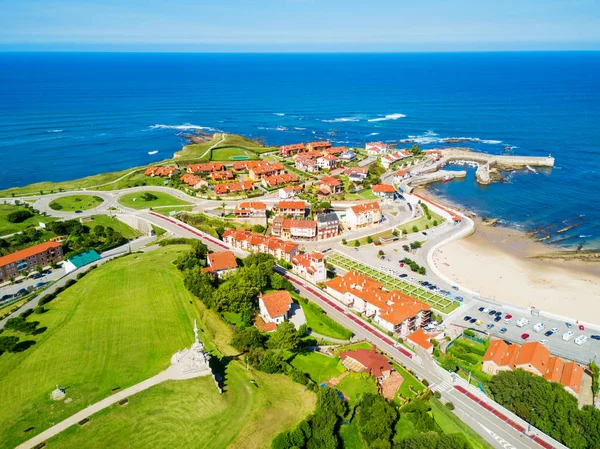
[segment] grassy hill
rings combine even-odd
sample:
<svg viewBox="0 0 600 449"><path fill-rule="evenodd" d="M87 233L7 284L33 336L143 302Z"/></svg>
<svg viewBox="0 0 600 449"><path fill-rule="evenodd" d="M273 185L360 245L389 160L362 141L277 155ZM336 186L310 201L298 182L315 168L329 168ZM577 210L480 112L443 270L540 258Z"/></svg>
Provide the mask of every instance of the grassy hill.
<svg viewBox="0 0 600 449"><path fill-rule="evenodd" d="M256 159L258 154L277 150L272 147L265 147L253 140L234 134L225 134L217 133L212 140L199 144L192 144L184 146L181 151L175 153L176 162L187 161L205 162L210 160L219 161L231 161L230 157L238 155L247 155L251 159Z"/></svg>
<svg viewBox="0 0 600 449"><path fill-rule="evenodd" d="M0 204L0 236L6 235L22 231L31 226L38 226L40 222L48 223L56 220L56 218L42 216L37 214L20 223L12 223L8 221L8 215L13 212L20 210L26 210L25 206L18 206L10 204Z"/></svg>
<svg viewBox="0 0 600 449"><path fill-rule="evenodd" d="M187 246L171 246L143 254L133 254L99 267L48 304L49 311L41 315L31 315L47 331L33 338L38 342L23 353L0 355L0 426L2 433L0 448L11 448L56 423L111 394L115 388L126 388L156 374L166 368L174 351L189 346L193 338L191 327L194 318L198 319L202 339L215 358L237 354L229 345L232 330L212 312L205 310L184 288L181 274L171 263ZM141 447L144 440L151 447L190 447L192 437L196 446L209 447L216 434L223 444L211 447L244 446L245 441L255 441L254 447L264 447L276 433L294 425L314 408L313 393L300 393L299 385L284 377L248 372L238 361L229 361L226 370L225 394L219 395L211 379L173 382L158 386L130 398L130 406L109 409L91 417L89 424L82 428L69 429L65 434L57 436L55 447ZM57 383L64 388L72 403L54 402L49 397ZM141 434L140 427L161 444L151 444ZM256 379L261 388L253 387L249 379ZM262 422L270 422L270 428L262 428ZM231 422L221 419L231 414Z"/></svg>

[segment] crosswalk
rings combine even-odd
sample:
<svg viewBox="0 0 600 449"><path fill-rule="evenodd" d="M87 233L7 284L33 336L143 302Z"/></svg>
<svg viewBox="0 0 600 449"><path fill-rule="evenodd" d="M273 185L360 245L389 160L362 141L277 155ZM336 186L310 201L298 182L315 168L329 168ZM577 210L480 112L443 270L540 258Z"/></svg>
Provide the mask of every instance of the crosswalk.
<svg viewBox="0 0 600 449"><path fill-rule="evenodd" d="M430 386L430 389L435 392L436 391L442 393L450 391L453 387L449 382L445 381L442 382L437 384L435 384Z"/></svg>

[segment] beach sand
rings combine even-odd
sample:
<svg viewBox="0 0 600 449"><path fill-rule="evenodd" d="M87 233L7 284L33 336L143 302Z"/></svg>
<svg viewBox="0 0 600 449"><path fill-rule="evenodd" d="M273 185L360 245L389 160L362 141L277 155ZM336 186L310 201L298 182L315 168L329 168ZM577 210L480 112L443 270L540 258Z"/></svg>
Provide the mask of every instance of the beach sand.
<svg viewBox="0 0 600 449"><path fill-rule="evenodd" d="M571 260L567 261L530 259L530 257L552 251L552 248L532 241L524 234L508 228L484 226L481 222L476 222L476 231L471 236L444 246L434 254L434 260L439 269L447 276L467 288L479 292L481 297L521 306L532 306L544 311L588 322L600 324L600 263Z"/></svg>

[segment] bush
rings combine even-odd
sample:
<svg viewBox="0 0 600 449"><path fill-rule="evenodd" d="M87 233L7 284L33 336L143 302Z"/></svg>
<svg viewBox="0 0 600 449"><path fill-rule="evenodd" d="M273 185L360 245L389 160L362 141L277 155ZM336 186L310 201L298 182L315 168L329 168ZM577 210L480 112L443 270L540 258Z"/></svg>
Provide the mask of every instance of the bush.
<svg viewBox="0 0 600 449"><path fill-rule="evenodd" d="M8 214L7 219L10 223L20 223L28 219L29 218L34 216L34 214L28 210L18 210Z"/></svg>
<svg viewBox="0 0 600 449"><path fill-rule="evenodd" d="M427 387L429 386L429 382L425 379L422 380L423 385Z"/></svg>
<svg viewBox="0 0 600 449"><path fill-rule="evenodd" d="M360 246L360 242L358 239L354 241L354 247L358 247Z"/></svg>
<svg viewBox="0 0 600 449"><path fill-rule="evenodd" d="M419 228L415 225L413 225L412 230L412 232L418 232L419 230Z"/></svg>
<svg viewBox="0 0 600 449"><path fill-rule="evenodd" d="M441 397L441 393L439 391L435 391L434 394L435 398L440 399Z"/></svg>
<svg viewBox="0 0 600 449"><path fill-rule="evenodd" d="M371 236L368 236L367 239L367 243L370 244L374 241L373 240Z"/></svg>
<svg viewBox="0 0 600 449"><path fill-rule="evenodd" d="M182 244L192 244L196 242L197 241L196 239L188 238L168 238L170 239L165 239L158 242L159 247L160 246L175 245Z"/></svg>
<svg viewBox="0 0 600 449"><path fill-rule="evenodd" d="M159 198L155 195L149 192L146 192L141 195L141 199L142 199L145 201L153 201L158 199Z"/></svg>
<svg viewBox="0 0 600 449"><path fill-rule="evenodd" d="M450 410L454 410L455 408L454 404L452 404L454 403L449 401L444 405Z"/></svg>
<svg viewBox="0 0 600 449"><path fill-rule="evenodd" d="M345 245L347 244L347 241L344 237L342 240L342 244Z"/></svg>
<svg viewBox="0 0 600 449"><path fill-rule="evenodd" d="M34 313L38 314L42 314L42 313L46 312L46 310L43 306L39 306L38 304L38 306L34 308Z"/></svg>
<svg viewBox="0 0 600 449"><path fill-rule="evenodd" d="M65 284L63 288L66 289L70 287L75 284L76 284L77 281L74 279L69 279Z"/></svg>

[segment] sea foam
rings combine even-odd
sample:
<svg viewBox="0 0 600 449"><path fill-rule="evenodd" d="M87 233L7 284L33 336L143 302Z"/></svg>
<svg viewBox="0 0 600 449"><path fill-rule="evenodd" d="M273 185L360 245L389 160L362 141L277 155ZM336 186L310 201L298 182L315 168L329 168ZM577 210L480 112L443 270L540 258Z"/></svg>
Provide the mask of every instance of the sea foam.
<svg viewBox="0 0 600 449"><path fill-rule="evenodd" d="M359 122L360 120L359 118L355 117L340 117L342 118L326 119L322 120L322 122L329 123L351 122Z"/></svg>
<svg viewBox="0 0 600 449"><path fill-rule="evenodd" d="M174 125L156 124L149 127L152 129L170 129L183 131L188 130L206 130L215 131L214 128L196 125L190 123L186 123L182 125Z"/></svg>
<svg viewBox="0 0 600 449"><path fill-rule="evenodd" d="M368 119L368 122L375 122L393 120L397 120L397 119L406 117L406 115L404 114L397 113L395 114L390 114L386 115L383 117Z"/></svg>

